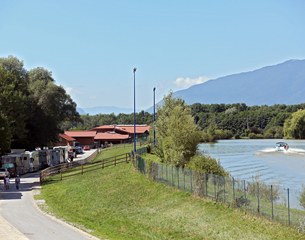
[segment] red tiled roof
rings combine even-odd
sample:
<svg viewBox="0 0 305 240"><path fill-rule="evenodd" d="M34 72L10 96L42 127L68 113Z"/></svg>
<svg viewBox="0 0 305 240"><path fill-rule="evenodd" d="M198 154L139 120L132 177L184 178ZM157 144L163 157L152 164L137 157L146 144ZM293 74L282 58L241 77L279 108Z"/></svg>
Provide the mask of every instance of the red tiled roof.
<svg viewBox="0 0 305 240"><path fill-rule="evenodd" d="M113 132L100 132L99 134L98 132L94 139L97 140L125 140L129 138L129 135L124 134L120 134Z"/></svg>
<svg viewBox="0 0 305 240"><path fill-rule="evenodd" d="M91 130L100 131L105 131L103 132L110 131L120 131L125 133L132 134L134 133L134 125L103 125L94 128ZM150 126L146 125L136 125L136 133L139 134L144 133L150 129Z"/></svg>
<svg viewBox="0 0 305 240"><path fill-rule="evenodd" d="M75 141L75 139L74 138L69 136L65 134L59 134L59 137L65 139L67 141Z"/></svg>
<svg viewBox="0 0 305 240"><path fill-rule="evenodd" d="M93 139L96 135L96 131L65 131L65 134L71 137L93 137Z"/></svg>
<svg viewBox="0 0 305 240"><path fill-rule="evenodd" d="M90 130L113 130L115 127L115 125L101 125L103 126L99 126L92 129Z"/></svg>
<svg viewBox="0 0 305 240"><path fill-rule="evenodd" d="M136 133L138 134L145 133L145 132L150 130L150 126L146 125L136 125ZM134 126L132 125L117 125L117 128L121 129L131 134L132 133L134 133Z"/></svg>

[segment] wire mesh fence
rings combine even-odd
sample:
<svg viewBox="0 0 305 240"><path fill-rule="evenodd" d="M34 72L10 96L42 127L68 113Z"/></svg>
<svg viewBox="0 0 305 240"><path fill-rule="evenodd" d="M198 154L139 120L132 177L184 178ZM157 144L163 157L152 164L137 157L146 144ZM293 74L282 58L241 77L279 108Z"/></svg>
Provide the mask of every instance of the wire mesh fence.
<svg viewBox="0 0 305 240"><path fill-rule="evenodd" d="M161 163L151 162L146 162L141 156L137 156L137 167L141 173L148 175L152 179L194 194L201 197L206 197L225 204L242 209L245 211L269 218L269 219L300 228L304 225L305 219L305 211L300 206L298 202L300 191L288 188L284 188L278 185L268 185L257 180L249 181L242 180L231 177L226 177L209 174L201 173L184 168L178 168L174 166Z"/></svg>

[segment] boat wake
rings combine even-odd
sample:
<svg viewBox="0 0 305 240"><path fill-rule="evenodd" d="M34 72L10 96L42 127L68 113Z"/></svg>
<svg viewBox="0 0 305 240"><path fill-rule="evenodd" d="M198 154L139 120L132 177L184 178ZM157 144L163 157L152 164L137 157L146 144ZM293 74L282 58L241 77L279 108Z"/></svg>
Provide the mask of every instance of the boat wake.
<svg viewBox="0 0 305 240"><path fill-rule="evenodd" d="M290 148L286 150L283 150L279 151L278 149L274 148L267 148L262 150L261 150L256 153L259 154L266 154L271 153L288 154L293 154L304 155L305 157L305 151L304 149L294 148Z"/></svg>

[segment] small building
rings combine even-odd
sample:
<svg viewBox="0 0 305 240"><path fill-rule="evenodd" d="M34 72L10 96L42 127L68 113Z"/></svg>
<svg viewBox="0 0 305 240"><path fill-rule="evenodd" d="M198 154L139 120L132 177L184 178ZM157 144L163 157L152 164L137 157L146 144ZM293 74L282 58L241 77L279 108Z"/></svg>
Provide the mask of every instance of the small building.
<svg viewBox="0 0 305 240"><path fill-rule="evenodd" d="M134 137L134 125L103 125L93 128L92 130L98 132L96 133L105 132L114 132L118 134L124 134L122 135L128 134L131 141ZM143 125L136 125L136 136L137 138L141 138L146 140L149 134L150 126L145 124Z"/></svg>
<svg viewBox="0 0 305 240"><path fill-rule="evenodd" d="M115 132L100 132L96 134L95 139L94 137L95 142L98 142L99 146L104 145L104 146L110 144L110 143L114 144L130 142L130 138L128 134L119 134Z"/></svg>
<svg viewBox="0 0 305 240"><path fill-rule="evenodd" d="M65 131L65 134L75 139L76 142L79 142L80 146L83 146L88 145L92 148L96 147L95 146L94 139L96 135L97 132L95 131Z"/></svg>
<svg viewBox="0 0 305 240"><path fill-rule="evenodd" d="M59 134L58 141L58 142L53 145L58 146L66 146L71 145L69 146L74 146L74 141L75 143L76 139L66 134Z"/></svg>

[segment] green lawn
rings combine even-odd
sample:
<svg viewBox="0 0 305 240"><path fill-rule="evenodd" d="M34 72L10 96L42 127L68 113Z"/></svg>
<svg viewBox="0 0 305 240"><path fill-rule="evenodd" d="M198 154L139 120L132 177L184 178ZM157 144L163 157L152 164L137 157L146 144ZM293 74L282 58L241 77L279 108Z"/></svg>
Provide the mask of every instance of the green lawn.
<svg viewBox="0 0 305 240"><path fill-rule="evenodd" d="M188 193L183 192L162 184L150 181L147 177L138 173L130 164L123 163L118 165L67 178L62 181L50 181L43 185L41 194L39 198L45 199L49 210L57 216L84 228L92 230L92 234L103 239L229 239L280 239L305 239L305 235L298 234L296 230L267 220L263 218L258 218L213 202L194 197Z"/></svg>

